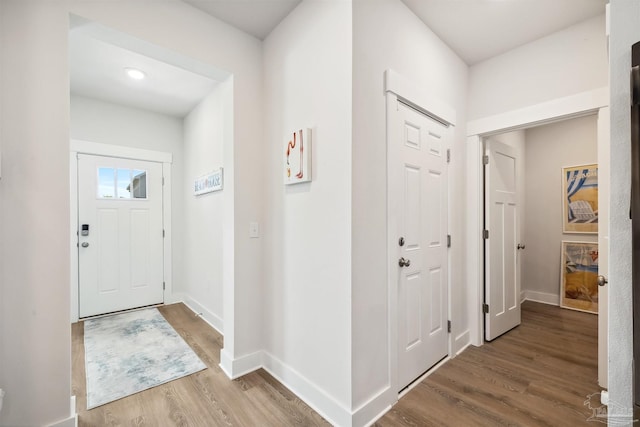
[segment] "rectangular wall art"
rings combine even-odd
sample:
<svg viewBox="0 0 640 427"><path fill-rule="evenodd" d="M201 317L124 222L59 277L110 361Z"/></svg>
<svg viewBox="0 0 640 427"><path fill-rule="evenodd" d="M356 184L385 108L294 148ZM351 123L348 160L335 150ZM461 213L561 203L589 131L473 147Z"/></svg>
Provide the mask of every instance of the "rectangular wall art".
<svg viewBox="0 0 640 427"><path fill-rule="evenodd" d="M594 242L582 242L562 241L561 264L561 282L560 303L561 307L566 308L598 314L598 287L597 283L598 269L598 244Z"/></svg>
<svg viewBox="0 0 640 427"><path fill-rule="evenodd" d="M562 169L563 197L563 233L598 233L598 168L596 164L582 166L566 167Z"/></svg>
<svg viewBox="0 0 640 427"><path fill-rule="evenodd" d="M197 196L211 192L223 190L223 167L210 173L197 178L194 181L194 195Z"/></svg>
<svg viewBox="0 0 640 427"><path fill-rule="evenodd" d="M284 179L286 185L307 182L311 181L311 129L299 129L288 136L284 149Z"/></svg>

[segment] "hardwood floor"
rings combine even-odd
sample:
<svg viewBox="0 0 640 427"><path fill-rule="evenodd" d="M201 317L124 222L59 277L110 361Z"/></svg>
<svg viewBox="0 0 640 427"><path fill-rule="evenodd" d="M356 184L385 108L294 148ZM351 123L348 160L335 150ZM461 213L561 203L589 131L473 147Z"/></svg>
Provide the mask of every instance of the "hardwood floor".
<svg viewBox="0 0 640 427"><path fill-rule="evenodd" d="M597 381L597 316L526 301L523 305L522 325L481 348L470 347L462 354L444 365L409 392L386 414L373 425L378 427L397 426L485 426L507 425L514 426L560 426L599 425L586 420L593 413L583 404L589 394L599 392ZM222 337L182 304L161 307L160 311L207 365L208 369L192 375L90 410L86 411L83 335L82 323L72 325L73 347L73 390L76 395L80 426L318 426L329 425L321 417L262 369L231 382L218 367Z"/></svg>
<svg viewBox="0 0 640 427"><path fill-rule="evenodd" d="M181 303L158 308L167 320L194 350L208 368L200 372L87 411L86 403L83 323L72 324L72 387L77 399L76 404L80 427L99 426L203 426L325 426L329 424L321 417L265 371L260 370L233 381L229 380L219 367L219 355L223 342L222 336Z"/></svg>
<svg viewBox="0 0 640 427"><path fill-rule="evenodd" d="M597 383L597 316L526 301L522 306L522 325L482 347L470 347L459 356L451 360L410 391L381 419L373 425L377 427L398 426L495 426L499 425L520 426L593 426L601 423L586 421L593 413L584 403L588 395L601 391Z"/></svg>

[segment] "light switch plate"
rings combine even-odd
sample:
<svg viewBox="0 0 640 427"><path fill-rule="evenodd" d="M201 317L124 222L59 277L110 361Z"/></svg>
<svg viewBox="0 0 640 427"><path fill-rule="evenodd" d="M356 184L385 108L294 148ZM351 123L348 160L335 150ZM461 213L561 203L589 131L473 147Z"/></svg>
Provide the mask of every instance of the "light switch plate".
<svg viewBox="0 0 640 427"><path fill-rule="evenodd" d="M250 222L249 233L249 237L252 238L259 238L259 224L256 222Z"/></svg>

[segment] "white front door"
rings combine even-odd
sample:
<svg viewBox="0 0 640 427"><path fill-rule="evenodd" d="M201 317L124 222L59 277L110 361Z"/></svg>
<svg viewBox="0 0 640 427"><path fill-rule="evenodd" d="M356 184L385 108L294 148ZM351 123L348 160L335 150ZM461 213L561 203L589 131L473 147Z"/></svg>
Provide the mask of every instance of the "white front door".
<svg viewBox="0 0 640 427"><path fill-rule="evenodd" d="M162 163L78 154L78 239L79 261L79 317L85 317L154 304L163 303L163 235L162 202Z"/></svg>
<svg viewBox="0 0 640 427"><path fill-rule="evenodd" d="M397 271L398 319L398 384L400 391L448 354L447 302L448 294L448 269L447 256L448 202L447 149L449 145L449 129L444 125L398 101L395 129L389 140L390 169L389 174L389 195L394 217L397 218L397 245L392 252L397 254L397 260L394 267Z"/></svg>
<svg viewBox="0 0 640 427"><path fill-rule="evenodd" d="M520 293L520 274L518 248L519 240L517 209L518 200L516 178L518 172L515 149L499 142L487 140L485 155L489 157L485 169L485 231L485 262L485 339L490 341L520 324L521 320Z"/></svg>

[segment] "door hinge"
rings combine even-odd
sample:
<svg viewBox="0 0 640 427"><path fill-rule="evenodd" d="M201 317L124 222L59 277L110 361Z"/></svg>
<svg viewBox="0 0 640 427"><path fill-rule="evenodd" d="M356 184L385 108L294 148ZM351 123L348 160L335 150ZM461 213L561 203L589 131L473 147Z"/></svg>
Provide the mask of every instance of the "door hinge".
<svg viewBox="0 0 640 427"><path fill-rule="evenodd" d="M447 247L450 248L451 246L451 235L449 235L451 234L447 235Z"/></svg>
<svg viewBox="0 0 640 427"><path fill-rule="evenodd" d="M483 158L483 163L484 165L488 165L489 163L489 157L488 155L484 155Z"/></svg>
<svg viewBox="0 0 640 427"><path fill-rule="evenodd" d="M446 159L447 163L450 163L451 159L451 150L449 149L447 149L446 155Z"/></svg>
<svg viewBox="0 0 640 427"><path fill-rule="evenodd" d="M164 239L165 235L165 231L163 228L162 232L162 236Z"/></svg>
<svg viewBox="0 0 640 427"><path fill-rule="evenodd" d="M447 329L448 333L451 333L452 329L452 324L451 320L448 320L447 323Z"/></svg>
<svg viewBox="0 0 640 427"><path fill-rule="evenodd" d="M162 180L162 184L164 187L165 183L165 179L163 175Z"/></svg>
<svg viewBox="0 0 640 427"><path fill-rule="evenodd" d="M163 290L166 290L166 284L167 283L163 282Z"/></svg>
<svg viewBox="0 0 640 427"><path fill-rule="evenodd" d="M489 239L489 230L485 229L484 231L483 229L483 238L485 239Z"/></svg>
<svg viewBox="0 0 640 427"><path fill-rule="evenodd" d="M484 303L482 307L483 309L483 313L488 314L489 312L489 305L485 303L485 305Z"/></svg>

